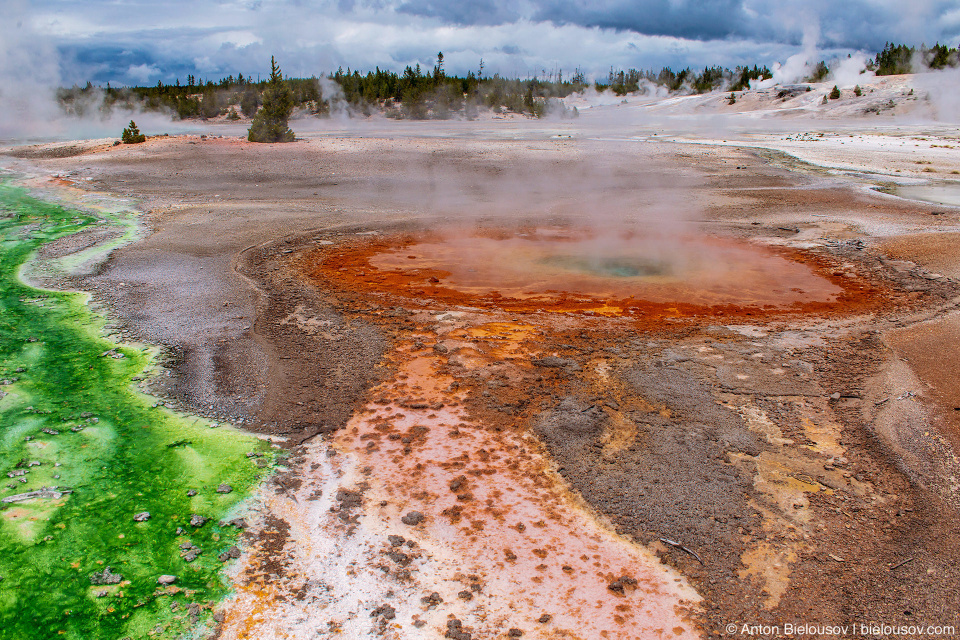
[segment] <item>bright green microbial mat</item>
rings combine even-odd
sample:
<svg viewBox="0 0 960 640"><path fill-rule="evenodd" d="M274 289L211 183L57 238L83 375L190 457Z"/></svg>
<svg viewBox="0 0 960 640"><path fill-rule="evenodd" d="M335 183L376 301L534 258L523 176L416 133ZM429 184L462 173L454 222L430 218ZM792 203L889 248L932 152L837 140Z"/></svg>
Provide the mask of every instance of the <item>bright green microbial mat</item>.
<svg viewBox="0 0 960 640"><path fill-rule="evenodd" d="M43 244L99 223L121 231L127 240L136 231L131 211L80 212L32 198L23 190L0 181L0 461L0 608L0 639L67 638L79 640L137 638L197 638L211 623L210 603L228 592L218 555L235 543L239 530L218 523L235 516L264 473L249 452L269 453L265 444L234 429L154 407L156 400L137 391L132 381L154 365L155 349L112 342L103 335L104 318L90 311L85 294L40 290L23 284L19 275ZM118 584L92 585L91 575L108 567L123 578ZM182 558L184 542L203 551L191 563ZM157 584L163 573L178 577L173 587ZM202 527L190 526L193 513L209 519ZM91 257L75 255L63 261L63 268ZM21 495L46 488L56 488L26 500ZM149 512L149 520L135 523L134 514ZM231 493L216 493L221 482L232 486Z"/></svg>

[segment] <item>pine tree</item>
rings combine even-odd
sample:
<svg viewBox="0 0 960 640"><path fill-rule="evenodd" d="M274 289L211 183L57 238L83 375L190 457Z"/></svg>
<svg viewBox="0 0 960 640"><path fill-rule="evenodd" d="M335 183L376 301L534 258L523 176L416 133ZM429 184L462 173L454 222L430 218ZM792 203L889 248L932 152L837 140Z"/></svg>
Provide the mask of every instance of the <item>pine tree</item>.
<svg viewBox="0 0 960 640"><path fill-rule="evenodd" d="M141 133L133 120L131 120L128 127L123 130L121 139L124 144L132 144L143 143L146 139L145 135Z"/></svg>
<svg viewBox="0 0 960 640"><path fill-rule="evenodd" d="M284 83L281 71L272 55L271 60L271 73L269 83L263 94L262 101L262 106L253 119L252 125L248 131L248 140L252 142L292 142L295 138L294 133L288 128L288 120L293 108L293 99L288 88Z"/></svg>

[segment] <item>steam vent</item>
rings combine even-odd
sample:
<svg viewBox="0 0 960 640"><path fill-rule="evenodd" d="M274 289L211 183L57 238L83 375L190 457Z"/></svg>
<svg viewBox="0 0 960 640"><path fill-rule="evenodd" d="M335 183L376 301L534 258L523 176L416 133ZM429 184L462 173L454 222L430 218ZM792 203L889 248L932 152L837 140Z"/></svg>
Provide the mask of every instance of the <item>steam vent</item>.
<svg viewBox="0 0 960 640"><path fill-rule="evenodd" d="M156 118L135 114L143 140L0 141L0 597L0 638L282 640L748 640L792 638L960 638L960 209L956 201L957 128L931 114L939 95L912 74L856 75L859 96L839 79L739 89L735 92L572 92L541 118L423 95L423 114L402 100L365 103L370 116L332 98L332 83L278 129L260 107L256 130L290 143L249 141L256 101L217 84L176 103L222 94L227 111L156 135ZM274 59L271 81L243 85L258 100L314 81L285 81Z"/></svg>

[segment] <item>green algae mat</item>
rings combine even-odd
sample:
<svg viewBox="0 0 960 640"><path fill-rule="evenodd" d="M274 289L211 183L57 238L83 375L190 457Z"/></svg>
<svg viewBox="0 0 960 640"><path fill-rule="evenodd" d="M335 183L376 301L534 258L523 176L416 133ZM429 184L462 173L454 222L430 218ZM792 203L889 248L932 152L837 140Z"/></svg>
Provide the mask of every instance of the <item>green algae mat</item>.
<svg viewBox="0 0 960 640"><path fill-rule="evenodd" d="M229 523L260 479L265 444L234 429L189 416L175 415L132 385L154 362L156 350L139 345L117 344L103 336L104 319L90 310L85 294L35 289L23 283L21 274L43 244L101 224L120 230L113 237L128 241L135 226L131 211L73 210L30 197L26 191L0 181L0 563L0 639L65 638L77 639L198 638L211 623L211 603L227 594L222 557L235 543L240 531ZM157 583L161 575L177 577L172 584ZM90 256L71 255L64 262L89 260Z"/></svg>

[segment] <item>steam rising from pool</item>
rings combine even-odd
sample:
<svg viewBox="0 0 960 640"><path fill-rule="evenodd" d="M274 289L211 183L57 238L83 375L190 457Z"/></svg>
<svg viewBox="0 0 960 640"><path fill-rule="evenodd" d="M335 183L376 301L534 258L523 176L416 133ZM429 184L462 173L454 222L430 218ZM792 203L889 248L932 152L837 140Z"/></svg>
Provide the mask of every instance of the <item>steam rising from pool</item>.
<svg viewBox="0 0 960 640"><path fill-rule="evenodd" d="M519 300L582 297L621 301L630 300L698 305L733 305L782 308L810 302L832 302L842 289L803 264L778 255L767 248L733 240L689 235L678 238L632 233L606 234L587 229L540 228L518 233L454 233L412 241L372 254L368 265L380 273L396 276L412 287L427 287L424 292L451 290L465 294Z"/></svg>

